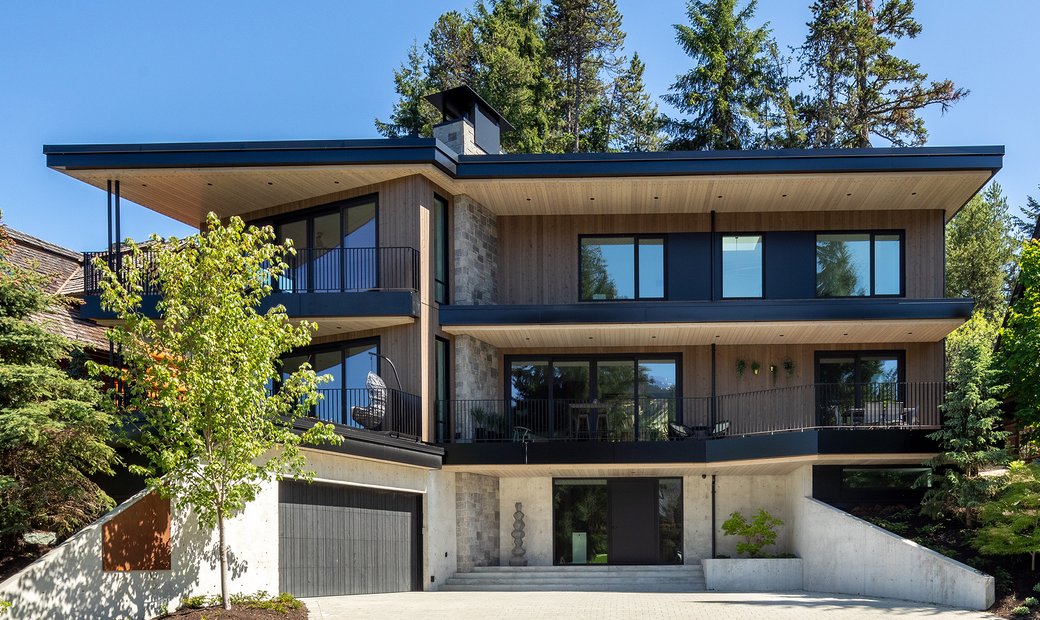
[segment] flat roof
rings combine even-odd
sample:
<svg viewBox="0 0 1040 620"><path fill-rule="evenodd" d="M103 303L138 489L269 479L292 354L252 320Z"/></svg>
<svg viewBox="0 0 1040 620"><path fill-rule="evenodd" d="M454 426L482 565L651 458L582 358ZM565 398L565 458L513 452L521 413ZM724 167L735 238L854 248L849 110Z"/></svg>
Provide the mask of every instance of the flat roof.
<svg viewBox="0 0 1040 620"><path fill-rule="evenodd" d="M403 138L395 139L260 141L118 144L44 145L43 150L50 168L70 170L335 165L364 164L433 164L455 179L652 176L853 172L903 172L985 170L995 174L1002 166L1004 146L973 146L837 149L800 149L602 153L458 155L435 138Z"/></svg>

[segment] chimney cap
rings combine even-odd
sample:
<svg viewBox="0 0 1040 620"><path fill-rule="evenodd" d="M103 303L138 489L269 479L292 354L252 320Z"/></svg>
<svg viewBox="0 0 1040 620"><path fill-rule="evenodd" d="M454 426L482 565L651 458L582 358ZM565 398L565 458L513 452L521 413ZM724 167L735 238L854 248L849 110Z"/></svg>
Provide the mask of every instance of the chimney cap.
<svg viewBox="0 0 1040 620"><path fill-rule="evenodd" d="M475 91L469 86L465 84L456 87L428 95L424 98L442 113L444 120L449 120L470 116L470 111L479 106L483 113L497 123L501 131L511 131L515 129L496 109L487 102Z"/></svg>

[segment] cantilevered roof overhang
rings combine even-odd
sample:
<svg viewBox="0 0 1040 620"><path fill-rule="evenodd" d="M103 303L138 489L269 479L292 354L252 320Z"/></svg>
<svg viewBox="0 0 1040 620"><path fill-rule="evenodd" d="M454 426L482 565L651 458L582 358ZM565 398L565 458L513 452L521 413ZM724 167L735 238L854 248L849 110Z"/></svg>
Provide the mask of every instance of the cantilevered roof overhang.
<svg viewBox="0 0 1040 620"><path fill-rule="evenodd" d="M223 215L243 214L419 173L453 194L468 194L498 215L855 210L941 209L950 217L1002 167L1003 146L624 153L601 153L554 155L458 155L433 137L396 139L144 144L45 145L48 166L103 189L109 180L120 180L123 197L195 226L211 210Z"/></svg>
<svg viewBox="0 0 1040 620"><path fill-rule="evenodd" d="M704 345L937 342L964 322L971 314L973 301L965 299L894 299L836 299L691 302L597 302L559 305L445 306L440 311L441 328L448 333L472 336L500 348L529 348L592 346L652 346L659 342L682 345Z"/></svg>

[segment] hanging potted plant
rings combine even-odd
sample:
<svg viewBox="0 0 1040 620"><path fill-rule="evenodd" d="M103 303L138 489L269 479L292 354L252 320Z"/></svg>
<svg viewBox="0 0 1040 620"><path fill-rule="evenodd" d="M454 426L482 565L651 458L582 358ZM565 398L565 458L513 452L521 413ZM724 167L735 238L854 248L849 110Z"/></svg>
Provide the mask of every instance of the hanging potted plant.
<svg viewBox="0 0 1040 620"><path fill-rule="evenodd" d="M741 359L736 361L736 369L738 377L742 378L744 376L746 368L746 364L745 360Z"/></svg>

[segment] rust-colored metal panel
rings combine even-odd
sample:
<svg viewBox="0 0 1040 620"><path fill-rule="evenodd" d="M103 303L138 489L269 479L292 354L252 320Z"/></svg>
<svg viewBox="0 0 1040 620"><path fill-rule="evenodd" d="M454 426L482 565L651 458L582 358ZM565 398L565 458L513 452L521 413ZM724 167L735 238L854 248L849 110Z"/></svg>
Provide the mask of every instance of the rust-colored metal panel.
<svg viewBox="0 0 1040 620"><path fill-rule="evenodd" d="M102 536L102 559L104 571L171 570L171 518L170 501L152 493L145 496L103 525Z"/></svg>

